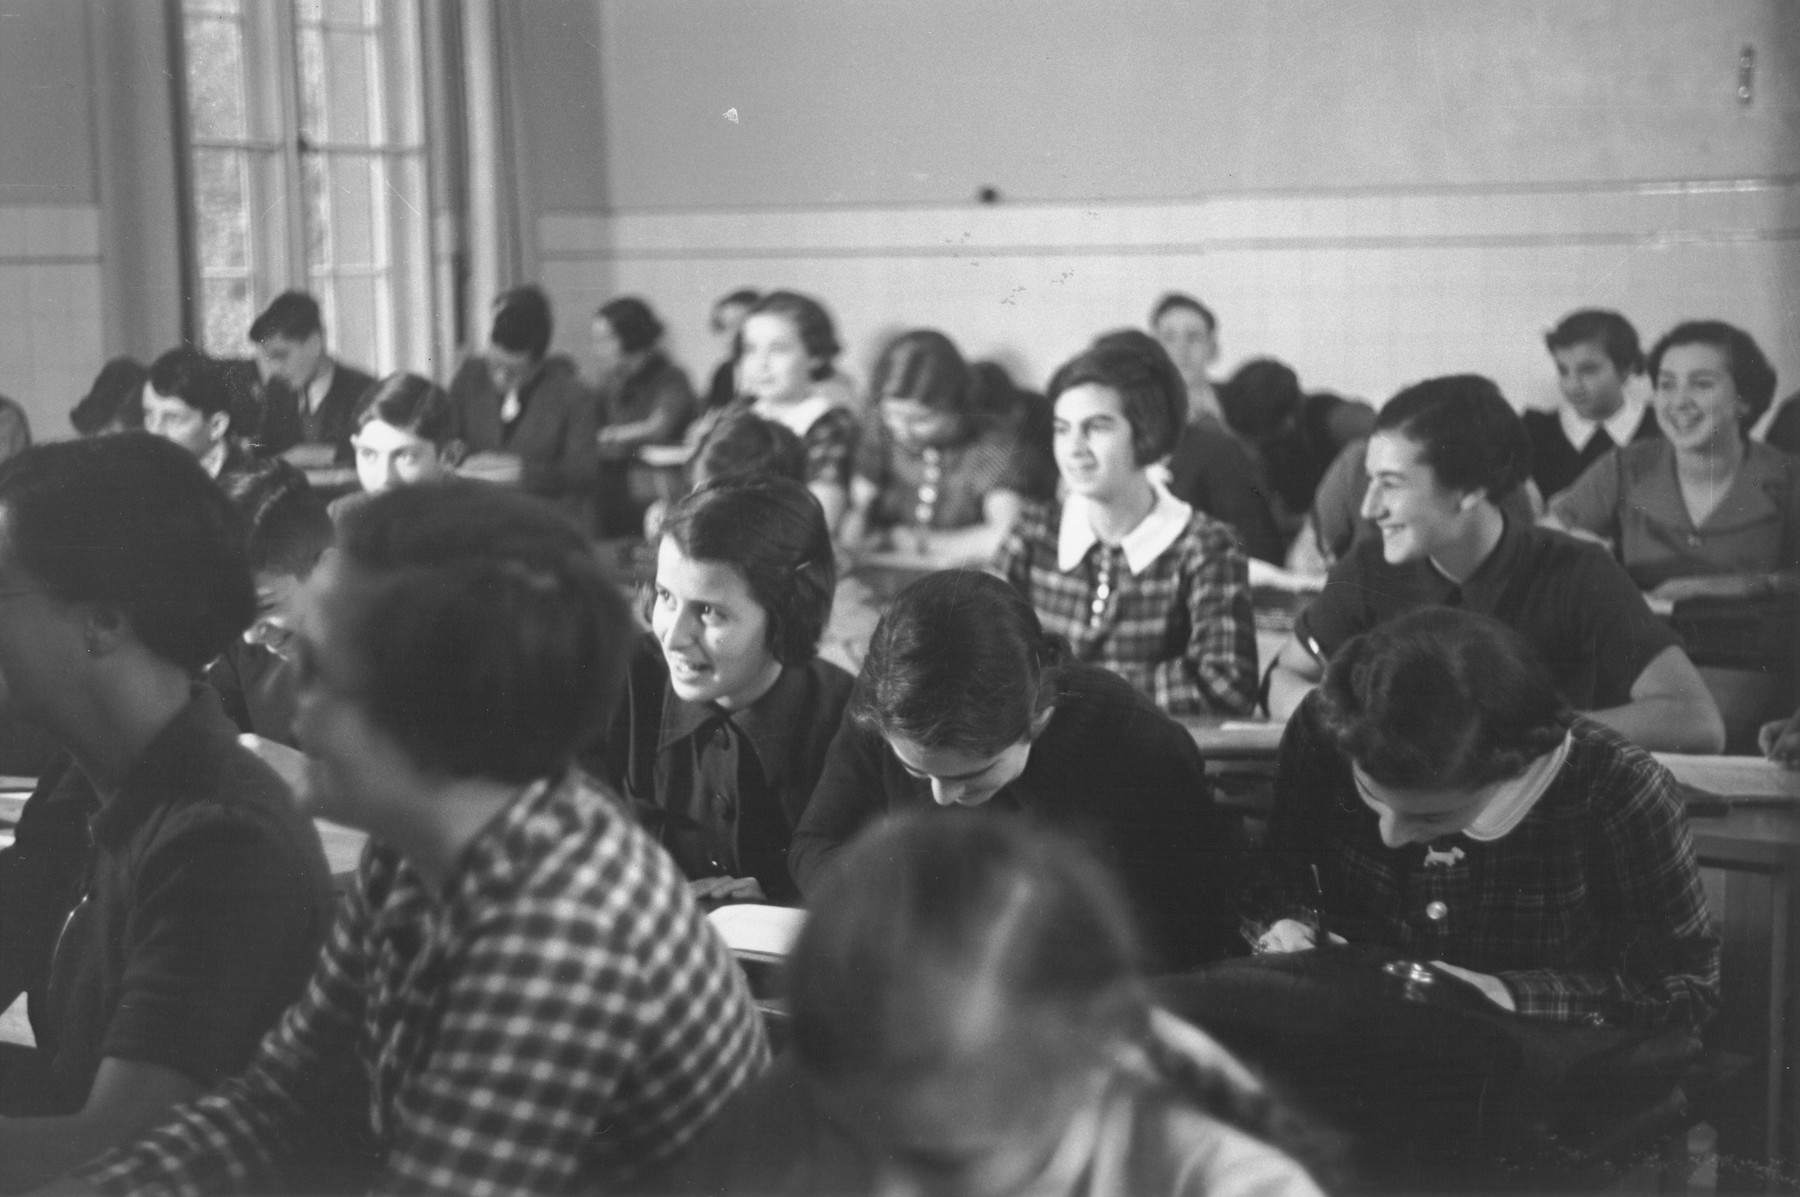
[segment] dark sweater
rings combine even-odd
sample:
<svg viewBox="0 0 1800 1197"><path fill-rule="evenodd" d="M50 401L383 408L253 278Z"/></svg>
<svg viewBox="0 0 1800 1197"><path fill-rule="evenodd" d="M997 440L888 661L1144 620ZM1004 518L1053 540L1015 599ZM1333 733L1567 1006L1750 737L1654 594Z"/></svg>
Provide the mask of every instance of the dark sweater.
<svg viewBox="0 0 1800 1197"><path fill-rule="evenodd" d="M1228 834L1213 801L1202 758L1190 734L1125 681L1097 667L1072 663L1062 671L1053 716L1033 744L1024 773L993 796L982 809L1026 813L1082 838L1117 870L1134 901L1161 964L1175 969L1228 955L1237 940L1238 921L1232 905ZM886 814L935 807L928 781L911 776L879 734L846 720L829 749L821 778L795 836L788 863L803 892L814 890L840 848L866 825Z"/></svg>

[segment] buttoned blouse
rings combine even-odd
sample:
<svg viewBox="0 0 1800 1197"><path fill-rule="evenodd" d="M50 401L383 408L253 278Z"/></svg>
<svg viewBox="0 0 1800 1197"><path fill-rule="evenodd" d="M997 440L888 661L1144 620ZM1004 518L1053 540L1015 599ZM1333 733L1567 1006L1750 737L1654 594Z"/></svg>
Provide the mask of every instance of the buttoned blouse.
<svg viewBox="0 0 1800 1197"><path fill-rule="evenodd" d="M1743 460L1718 506L1696 526L1681 495L1673 446L1661 439L1634 443L1600 459L1549 507L1562 522L1613 539L1623 566L1641 588L1649 589L1671 578L1718 573L1761 573L1800 568L1800 459L1760 443L1748 442Z"/></svg>

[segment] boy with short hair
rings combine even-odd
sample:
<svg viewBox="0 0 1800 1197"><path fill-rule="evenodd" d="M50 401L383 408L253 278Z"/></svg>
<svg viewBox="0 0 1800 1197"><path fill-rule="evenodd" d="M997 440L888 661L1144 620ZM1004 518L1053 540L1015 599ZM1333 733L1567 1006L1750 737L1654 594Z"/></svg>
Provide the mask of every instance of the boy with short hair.
<svg viewBox="0 0 1800 1197"><path fill-rule="evenodd" d="M1644 359L1635 328L1618 312L1584 308L1568 315L1545 335L1545 343L1555 363L1564 402L1553 412L1528 410L1522 415L1532 448L1532 476L1545 502L1573 483L1593 463L1617 446L1662 435L1644 393L1628 384L1643 373Z"/></svg>
<svg viewBox="0 0 1800 1197"><path fill-rule="evenodd" d="M197 349L183 345L165 352L152 363L142 394L144 431L175 443L193 455L211 478L248 471L254 461L233 434L234 407L232 390L224 366Z"/></svg>

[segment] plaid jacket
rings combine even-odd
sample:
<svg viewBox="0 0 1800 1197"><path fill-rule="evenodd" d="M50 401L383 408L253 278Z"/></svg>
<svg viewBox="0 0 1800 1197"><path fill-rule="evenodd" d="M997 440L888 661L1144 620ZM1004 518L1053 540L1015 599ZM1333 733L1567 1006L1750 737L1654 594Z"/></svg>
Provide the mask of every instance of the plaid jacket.
<svg viewBox="0 0 1800 1197"><path fill-rule="evenodd" d="M1071 572L1058 568L1058 542L1064 505L1054 502L1028 504L997 554L996 568L1035 608L1046 630L1067 637L1077 659L1102 666L1126 678L1172 716L1249 713L1255 705L1258 677L1254 616L1245 558L1230 527L1194 511L1181 535L1140 572L1132 574L1119 550L1096 542ZM1158 502L1174 502L1165 493Z"/></svg>
<svg viewBox="0 0 1800 1197"><path fill-rule="evenodd" d="M371 843L307 993L266 1038L245 1073L176 1114L172 1121L84 1170L87 1182L108 1193L194 1193L294 1186L304 1145L333 1140L373 1169L355 1182L370 1191L553 1192L614 1184L681 1147L767 1059L766 1043L738 968L702 918L677 867L609 797L574 775L516 800L470 847L438 898L391 848Z"/></svg>
<svg viewBox="0 0 1800 1197"><path fill-rule="evenodd" d="M1379 838L1376 815L1361 801L1349 766L1318 724L1316 695L1295 712L1282 744L1262 873L1250 896L1251 914L1264 922L1320 909L1329 929L1353 942L1387 946L1421 960L1440 960L1502 979L1522 1014L1562 1020L1642 1026L1670 1024L1700 1027L1719 1002L1720 939L1710 920L1689 829L1670 774L1648 754L1597 723L1577 717L1569 758L1520 825L1498 840L1483 842L1458 834L1437 841L1429 863L1426 844L1389 850Z"/></svg>

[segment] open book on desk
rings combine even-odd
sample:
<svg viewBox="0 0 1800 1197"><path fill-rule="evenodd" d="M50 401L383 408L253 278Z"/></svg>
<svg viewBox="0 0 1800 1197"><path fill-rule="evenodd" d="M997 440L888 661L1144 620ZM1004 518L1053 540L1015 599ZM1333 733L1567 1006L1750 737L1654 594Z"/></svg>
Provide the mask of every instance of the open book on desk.
<svg viewBox="0 0 1800 1197"><path fill-rule="evenodd" d="M708 913L707 918L726 945L736 954L771 959L786 958L805 923L805 911L798 908L762 904L742 903L721 906Z"/></svg>
<svg viewBox="0 0 1800 1197"><path fill-rule="evenodd" d="M1717 798L1734 805L1780 805L1800 810L1800 773L1761 757L1696 755L1658 752L1653 755L1684 785L1708 797Z"/></svg>

